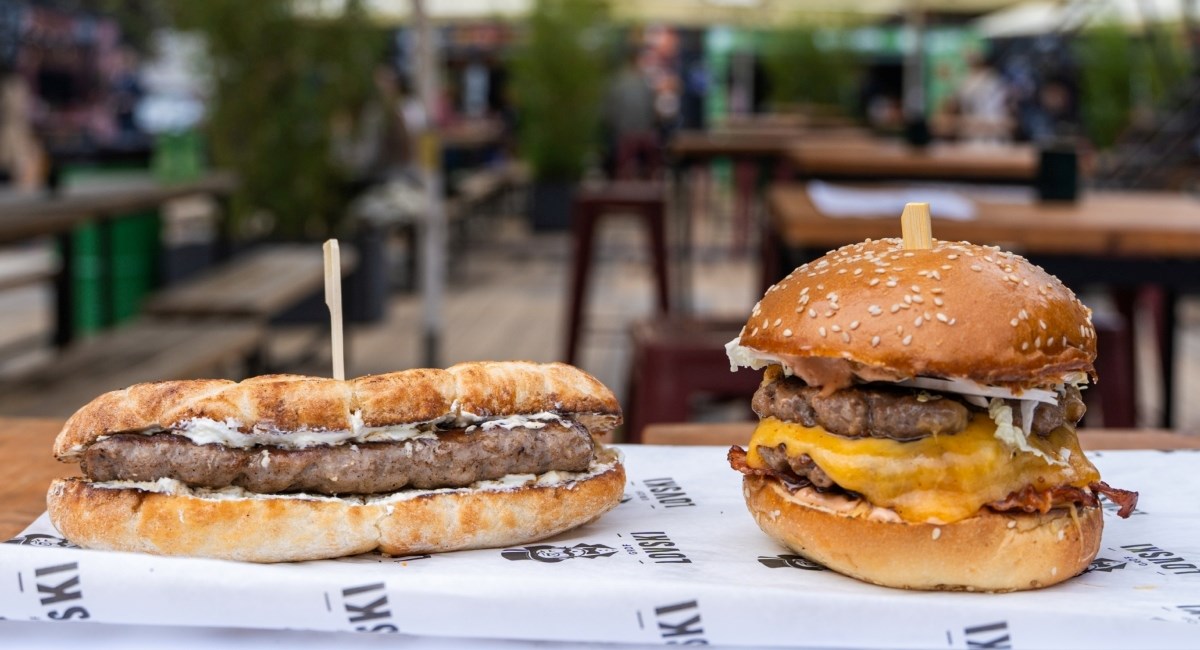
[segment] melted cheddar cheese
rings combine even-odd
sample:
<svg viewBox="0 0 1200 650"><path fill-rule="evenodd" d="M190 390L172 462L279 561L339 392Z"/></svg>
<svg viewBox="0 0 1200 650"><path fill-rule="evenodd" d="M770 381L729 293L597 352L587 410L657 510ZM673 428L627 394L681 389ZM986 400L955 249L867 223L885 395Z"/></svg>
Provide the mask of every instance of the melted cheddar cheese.
<svg viewBox="0 0 1200 650"><path fill-rule="evenodd" d="M785 445L789 456L807 454L839 486L863 495L872 504L894 510L906 521L946 524L971 516L988 503L1000 500L1030 484L1039 490L1065 485L1084 487L1099 480L1099 473L1081 451L1075 431L1060 427L1046 437L1031 435L1028 442L1056 462L1052 464L1033 454L1016 450L993 436L996 426L986 415L976 414L964 431L951 435L931 436L908 442L870 438L849 438L831 434L819 427L809 427L772 418L762 419L750 442L746 463L752 467L768 468L758 452L758 447Z"/></svg>

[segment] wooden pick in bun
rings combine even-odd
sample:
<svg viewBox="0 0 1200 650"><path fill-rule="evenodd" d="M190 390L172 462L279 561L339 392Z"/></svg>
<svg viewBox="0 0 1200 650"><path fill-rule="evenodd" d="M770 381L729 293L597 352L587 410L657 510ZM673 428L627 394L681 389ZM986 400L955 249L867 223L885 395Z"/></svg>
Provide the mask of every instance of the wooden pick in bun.
<svg viewBox="0 0 1200 650"><path fill-rule="evenodd" d="M1119 503L1121 517L1133 511L1138 494L1108 487L1080 449L1074 427L1085 411L1078 390L1094 375L1095 333L1088 310L1059 280L1015 254L990 247L930 239L924 247L907 247L900 239L851 244L800 267L766 292L737 338L726 347L733 365L768 369L752 404L761 421L746 450L732 448L730 464L743 473L747 505L762 530L798 553L852 577L886 586L915 589L1007 591L1044 587L1066 580L1086 568L1098 550L1102 525L1099 494Z"/></svg>
<svg viewBox="0 0 1200 650"><path fill-rule="evenodd" d="M55 442L58 459L80 463L85 477L54 481L48 494L51 521L71 542L91 548L268 562L322 559L378 550L397 555L514 545L545 538L595 519L618 503L624 487L624 470L617 454L594 440L620 423L620 409L612 392L591 376L568 365L513 362L464 363L445 370L412 370L345 381L288 375L257 377L243 381L201 380L140 384L99 396L69 419Z"/></svg>

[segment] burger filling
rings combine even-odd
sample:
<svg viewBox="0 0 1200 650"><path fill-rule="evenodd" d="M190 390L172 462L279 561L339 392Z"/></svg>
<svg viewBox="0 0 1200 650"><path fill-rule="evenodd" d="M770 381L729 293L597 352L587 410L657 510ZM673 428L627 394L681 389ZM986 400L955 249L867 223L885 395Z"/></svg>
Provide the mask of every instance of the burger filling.
<svg viewBox="0 0 1200 650"><path fill-rule="evenodd" d="M525 419L511 418L464 427L451 423L426 426L421 435L383 441L348 439L332 431L329 444L286 445L198 442L184 431L164 431L116 434L102 438L84 450L80 466L86 477L95 482L151 482L167 479L198 488L240 488L253 493L305 493L329 495L378 494L404 489L457 488L514 475L586 471L593 462L597 448L587 428L573 420L557 418ZM291 436L272 434L281 441Z"/></svg>
<svg viewBox="0 0 1200 650"><path fill-rule="evenodd" d="M1078 389L1068 384L1060 388L1054 404L996 398L989 401L951 393L940 393L888 383L867 383L832 391L806 384L800 377L772 373L754 397L753 407L762 419L747 450L731 450L730 463L744 473L774 476L796 491L805 488L867 500L870 504L895 511L903 521L949 523L975 515L980 509L1042 511L1071 504L1096 505L1096 494L1102 492L1121 502L1123 512L1131 511L1137 495L1109 488L1079 447L1074 427L1085 411Z"/></svg>

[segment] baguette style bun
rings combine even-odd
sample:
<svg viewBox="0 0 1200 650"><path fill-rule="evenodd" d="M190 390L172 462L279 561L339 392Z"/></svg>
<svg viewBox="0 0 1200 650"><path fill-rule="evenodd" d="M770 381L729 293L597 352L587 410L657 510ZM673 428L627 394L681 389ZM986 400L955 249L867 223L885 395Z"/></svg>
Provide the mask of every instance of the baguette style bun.
<svg viewBox="0 0 1200 650"><path fill-rule="evenodd" d="M550 473L523 483L504 484L493 482L469 488L411 491L365 499L336 498L307 495L261 495L227 490L203 491L175 487L175 493L105 486L77 478L53 481L46 505L52 522L65 537L84 548L259 562L301 561L347 556L376 550L396 556L515 545L549 537L593 520L619 504L626 476L615 451L604 449L588 473L575 474Z"/></svg>
<svg viewBox="0 0 1200 650"><path fill-rule="evenodd" d="M54 454L62 461L76 461L85 447L101 437L117 433L175 429L196 417L231 423L243 431L267 430L285 435L296 431L338 431L354 429L356 416L364 427L381 427L461 419L468 421L486 417L550 412L575 419L597 435L616 427L621 421L619 402L610 390L590 374L564 363L470 362L443 369L415 369L343 381L295 375L267 375L236 382L225 380L186 380L145 383L103 394L77 411L65 424L55 443Z"/></svg>
<svg viewBox="0 0 1200 650"><path fill-rule="evenodd" d="M812 497L808 487L792 494L778 479L748 475L743 479L744 495L751 514L764 532L799 554L840 573L879 585L905 589L1002 592L1044 587L1062 582L1084 571L1099 550L1103 521L1100 507L1079 507L1074 517L1070 510L1052 510L1047 514L1018 512L998 513L983 509L978 515L946 525L901 522L856 513L846 514L822 506L820 497Z"/></svg>

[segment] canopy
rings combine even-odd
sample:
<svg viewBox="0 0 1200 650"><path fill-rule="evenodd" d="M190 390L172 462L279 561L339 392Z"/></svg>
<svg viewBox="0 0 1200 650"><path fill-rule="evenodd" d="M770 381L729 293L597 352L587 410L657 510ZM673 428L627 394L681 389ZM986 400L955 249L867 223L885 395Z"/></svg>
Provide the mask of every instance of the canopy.
<svg viewBox="0 0 1200 650"><path fill-rule="evenodd" d="M1090 26L1109 24L1123 25L1131 29L1141 29L1148 24L1181 21L1185 16L1183 7L1185 0L1077 0L1070 2L1035 1L1023 3L991 13L977 20L974 25L981 35L990 38L1006 38L1037 35L1057 31L1071 31Z"/></svg>

